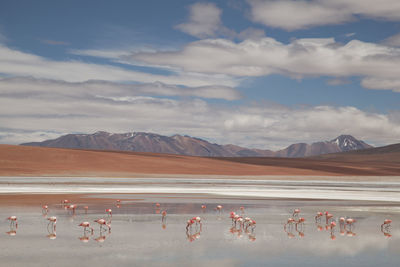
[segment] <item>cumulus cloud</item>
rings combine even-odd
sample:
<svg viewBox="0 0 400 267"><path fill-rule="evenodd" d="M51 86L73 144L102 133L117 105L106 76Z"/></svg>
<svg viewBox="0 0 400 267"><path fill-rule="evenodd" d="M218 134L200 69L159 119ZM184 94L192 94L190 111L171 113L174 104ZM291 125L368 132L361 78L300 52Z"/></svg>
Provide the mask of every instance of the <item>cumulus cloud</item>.
<svg viewBox="0 0 400 267"><path fill-rule="evenodd" d="M265 32L261 29L252 28L252 27L245 29L240 32L237 32L224 26L221 19L222 10L213 3L200 3L202 2L193 4L189 8L190 12L189 13L188 21L184 23L175 26L175 28L190 35L194 36L198 38L206 38L219 36L223 36L229 38L242 40L247 39L256 39L260 38L265 37Z"/></svg>
<svg viewBox="0 0 400 267"><path fill-rule="evenodd" d="M257 104L247 105L238 103L230 105L215 105L197 97L171 98L161 94L158 89L165 93L170 89L170 95L179 94L187 88L177 88L162 84L126 85L98 82L72 83L24 78L11 78L0 80L0 125L5 128L0 136L0 143L18 143L53 138L58 135L74 132L90 133L102 130L113 132L146 131L169 135L179 133L200 137L218 143L231 143L246 146L270 149L279 149L296 142L312 142L317 140L333 138L342 133L350 133L359 138L378 144L396 143L400 134L400 118L398 113L384 114L366 112L353 107L339 107L323 106L292 108L271 104ZM209 94L204 88L192 88L196 94ZM162 90L156 86L165 86Z"/></svg>
<svg viewBox="0 0 400 267"><path fill-rule="evenodd" d="M189 7L190 13L188 22L177 25L176 28L184 32L199 38L203 38L213 36L215 36L219 30L223 27L220 16L221 16L222 10L217 7L214 3L196 3Z"/></svg>
<svg viewBox="0 0 400 267"><path fill-rule="evenodd" d="M23 52L0 44L0 73L12 76L30 76L38 78L61 80L72 82L81 82L89 80L103 80L117 82L125 81L126 82L134 82L149 83L157 81L170 84L174 84L188 86L207 86L216 84L226 86L235 86L238 82L225 75L203 75L195 73L175 73L171 75L160 75L130 70L110 65L89 63L78 61L57 61L38 56L34 54Z"/></svg>
<svg viewBox="0 0 400 267"><path fill-rule="evenodd" d="M358 19L359 17L364 18L379 19L395 21L400 21L400 2L396 0L384 0L380 1L368 0L354 0L350 1L344 0L313 0L309 1L285 0L247 0L251 8L251 19L255 22L261 23L268 26L286 29L287 30L294 30L323 25L338 24Z"/></svg>
<svg viewBox="0 0 400 267"><path fill-rule="evenodd" d="M274 74L280 74L296 78L311 76L327 76L339 78L355 76L359 76L365 80L362 84L371 89L386 89L397 90L397 88L382 87L379 83L367 82L372 78L387 81L399 81L400 73L398 66L400 62L400 48L390 47L384 45L353 40L344 44L338 43L332 38L297 39L288 44L282 43L272 38L263 38L256 40L248 40L238 43L224 39L209 39L193 42L184 47L182 51L169 52L137 53L132 56L133 60L140 61L150 64L169 66L188 71L213 74L222 74L240 77L253 77Z"/></svg>

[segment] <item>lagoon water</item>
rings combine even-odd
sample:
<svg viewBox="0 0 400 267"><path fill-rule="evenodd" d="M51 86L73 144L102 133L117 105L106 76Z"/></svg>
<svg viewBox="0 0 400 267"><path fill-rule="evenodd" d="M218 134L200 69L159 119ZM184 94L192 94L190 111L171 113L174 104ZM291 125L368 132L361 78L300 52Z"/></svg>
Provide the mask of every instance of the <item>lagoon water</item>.
<svg viewBox="0 0 400 267"><path fill-rule="evenodd" d="M356 201L291 199L233 198L225 196L192 196L176 193L172 194L90 194L88 198L103 198L110 199L108 204L90 204L87 215L82 208L86 203L79 203L75 216L58 203L49 203L49 216L58 216L56 239L50 239L52 231L47 228L47 221L41 212L41 207L1 207L0 218L16 215L20 221L15 236L8 235L10 228L7 221L3 221L0 226L0 253L1 265L16 266L220 266L400 266L400 206L396 203L377 201ZM325 228L324 219L321 224L322 231L314 221L315 212L329 210L337 221L340 216L350 216L358 220L352 232L340 232L339 227L333 233ZM91 221L105 216L104 208L113 208L113 213L111 234L106 231L100 232L98 226L94 224L94 234L83 234L83 230L76 225L83 221ZM245 215L257 220L257 226L254 231L234 231L229 215L230 210L240 211L239 206L245 206ZM294 230L285 232L283 225L294 208L301 208L301 214L306 220L303 233ZM189 232L185 231L186 220L194 216L202 216L203 226L201 230L195 227ZM381 231L380 226L385 218L393 219L390 235ZM160 213L163 209L168 211L166 223L162 223ZM214 209L219 203L224 207L221 214ZM117 207L114 198L121 198L121 205ZM200 208L201 204L207 204L205 212ZM155 207L156 201L161 204L160 210Z"/></svg>

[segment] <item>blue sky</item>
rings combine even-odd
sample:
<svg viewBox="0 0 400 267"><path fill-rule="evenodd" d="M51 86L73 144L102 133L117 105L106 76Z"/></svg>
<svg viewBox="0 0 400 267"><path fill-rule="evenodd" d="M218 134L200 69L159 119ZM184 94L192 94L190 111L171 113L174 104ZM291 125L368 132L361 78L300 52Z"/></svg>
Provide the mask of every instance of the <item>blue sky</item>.
<svg viewBox="0 0 400 267"><path fill-rule="evenodd" d="M314 0L308 1L230 0L223 1L3 1L0 5L0 142L13 144L56 137L66 133L89 133L101 130L113 132L146 131L169 135L178 133L204 138L210 141L262 148L278 149L295 142L308 142L332 139L340 134L350 134L376 145L399 142L400 129L400 5L394 0L374 1Z"/></svg>

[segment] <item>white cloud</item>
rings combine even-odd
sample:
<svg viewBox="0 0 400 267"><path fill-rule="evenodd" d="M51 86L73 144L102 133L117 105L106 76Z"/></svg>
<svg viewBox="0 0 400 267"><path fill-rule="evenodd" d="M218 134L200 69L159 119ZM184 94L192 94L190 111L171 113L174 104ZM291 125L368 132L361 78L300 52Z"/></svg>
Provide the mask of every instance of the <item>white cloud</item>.
<svg viewBox="0 0 400 267"><path fill-rule="evenodd" d="M311 76L328 76L340 78L355 76L360 76L366 80L373 78L390 81L399 80L400 74L400 48L389 47L384 45L353 40L345 44L338 43L332 38L297 39L288 44L281 43L271 37L254 40L247 40L237 43L224 39L209 39L193 42L184 47L182 51L147 53L137 53L132 56L133 60L145 62L147 64L162 65L175 68L180 68L184 71L214 74L222 74L240 77L263 76L273 74L281 74L296 78ZM386 89L377 83L369 83L368 89Z"/></svg>
<svg viewBox="0 0 400 267"><path fill-rule="evenodd" d="M30 76L38 78L61 80L72 82L81 82L89 80L124 81L140 82L145 83L150 83L158 81L164 83L191 86L207 86L216 84L226 86L236 86L238 82L226 75L209 75L205 76L197 73L177 73L170 75L159 75L135 71L109 65L101 64L87 63L80 61L60 61L52 60L32 54L9 48L0 44L0 73L6 74L10 76Z"/></svg>
<svg viewBox="0 0 400 267"><path fill-rule="evenodd" d="M251 17L253 21L269 26L281 28L288 30L294 30L323 25L337 24L356 20L360 17L365 18L380 19L396 21L400 21L400 2L396 0L383 0L379 1L371 0L313 0L309 1L281 0L247 0L251 7Z"/></svg>
<svg viewBox="0 0 400 267"><path fill-rule="evenodd" d="M24 97L34 94L43 97L50 97L55 98L59 97L78 98L93 98L98 96L105 97L114 97L118 98L122 97L153 96L159 96L198 97L212 99L237 100L242 96L234 88L223 86L180 87L175 85L170 85L158 82L153 83L135 84L125 84L103 81L91 81L76 83L66 82L53 80L49 80L29 78L5 78L0 80L0 96L4 95L17 97L19 96Z"/></svg>
<svg viewBox="0 0 400 267"><path fill-rule="evenodd" d="M261 29L252 28L252 27L242 30L241 32L237 32L224 26L221 19L222 10L213 3L195 3L189 7L190 10L189 15L188 22L183 23L174 27L190 35L200 38L207 38L211 37L222 36L233 39L237 39L241 40L248 39L256 39L260 38L265 37L265 32Z"/></svg>
<svg viewBox="0 0 400 267"><path fill-rule="evenodd" d="M396 34L392 36L391 36L383 41L383 45L384 44L389 46L400 47L400 33Z"/></svg>
<svg viewBox="0 0 400 267"><path fill-rule="evenodd" d="M189 34L200 38L211 37L215 36L219 30L223 27L220 18L222 10L217 7L214 3L194 3L190 8L189 20L188 22L177 25L176 28L184 32Z"/></svg>
<svg viewBox="0 0 400 267"><path fill-rule="evenodd" d="M0 80L0 124L3 128L0 143L18 143L53 138L59 134L75 132L90 133L102 130L113 132L144 131L170 135L177 133L195 136L219 143L229 143L260 148L279 149L296 142L309 142L334 138L341 133L350 133L359 138L378 144L397 143L400 132L400 118L398 113L387 114L369 113L353 107L338 107L324 106L292 108L270 104L253 104L214 105L193 97L172 99L160 96L156 85L147 84L140 87L99 82L73 83L28 79L15 78ZM181 89L161 84L166 87L160 91L181 94ZM200 94L204 93L200 88Z"/></svg>

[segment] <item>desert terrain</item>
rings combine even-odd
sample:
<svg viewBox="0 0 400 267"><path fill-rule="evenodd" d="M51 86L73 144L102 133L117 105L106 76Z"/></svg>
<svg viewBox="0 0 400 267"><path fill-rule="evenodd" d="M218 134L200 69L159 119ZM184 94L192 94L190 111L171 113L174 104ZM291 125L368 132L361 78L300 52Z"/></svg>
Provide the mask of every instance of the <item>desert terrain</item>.
<svg viewBox="0 0 400 267"><path fill-rule="evenodd" d="M299 158L295 159L258 157L228 158L216 158L198 157L164 154L111 151L95 150L87 150L48 148L8 145L0 145L0 176L86 176L109 177L139 177L167 175L191 175L200 176L209 175L232 176L267 176L274 175L325 176L395 176L400 174L400 152L393 151L378 153L367 152L359 153L333 154L328 156L312 158Z"/></svg>

